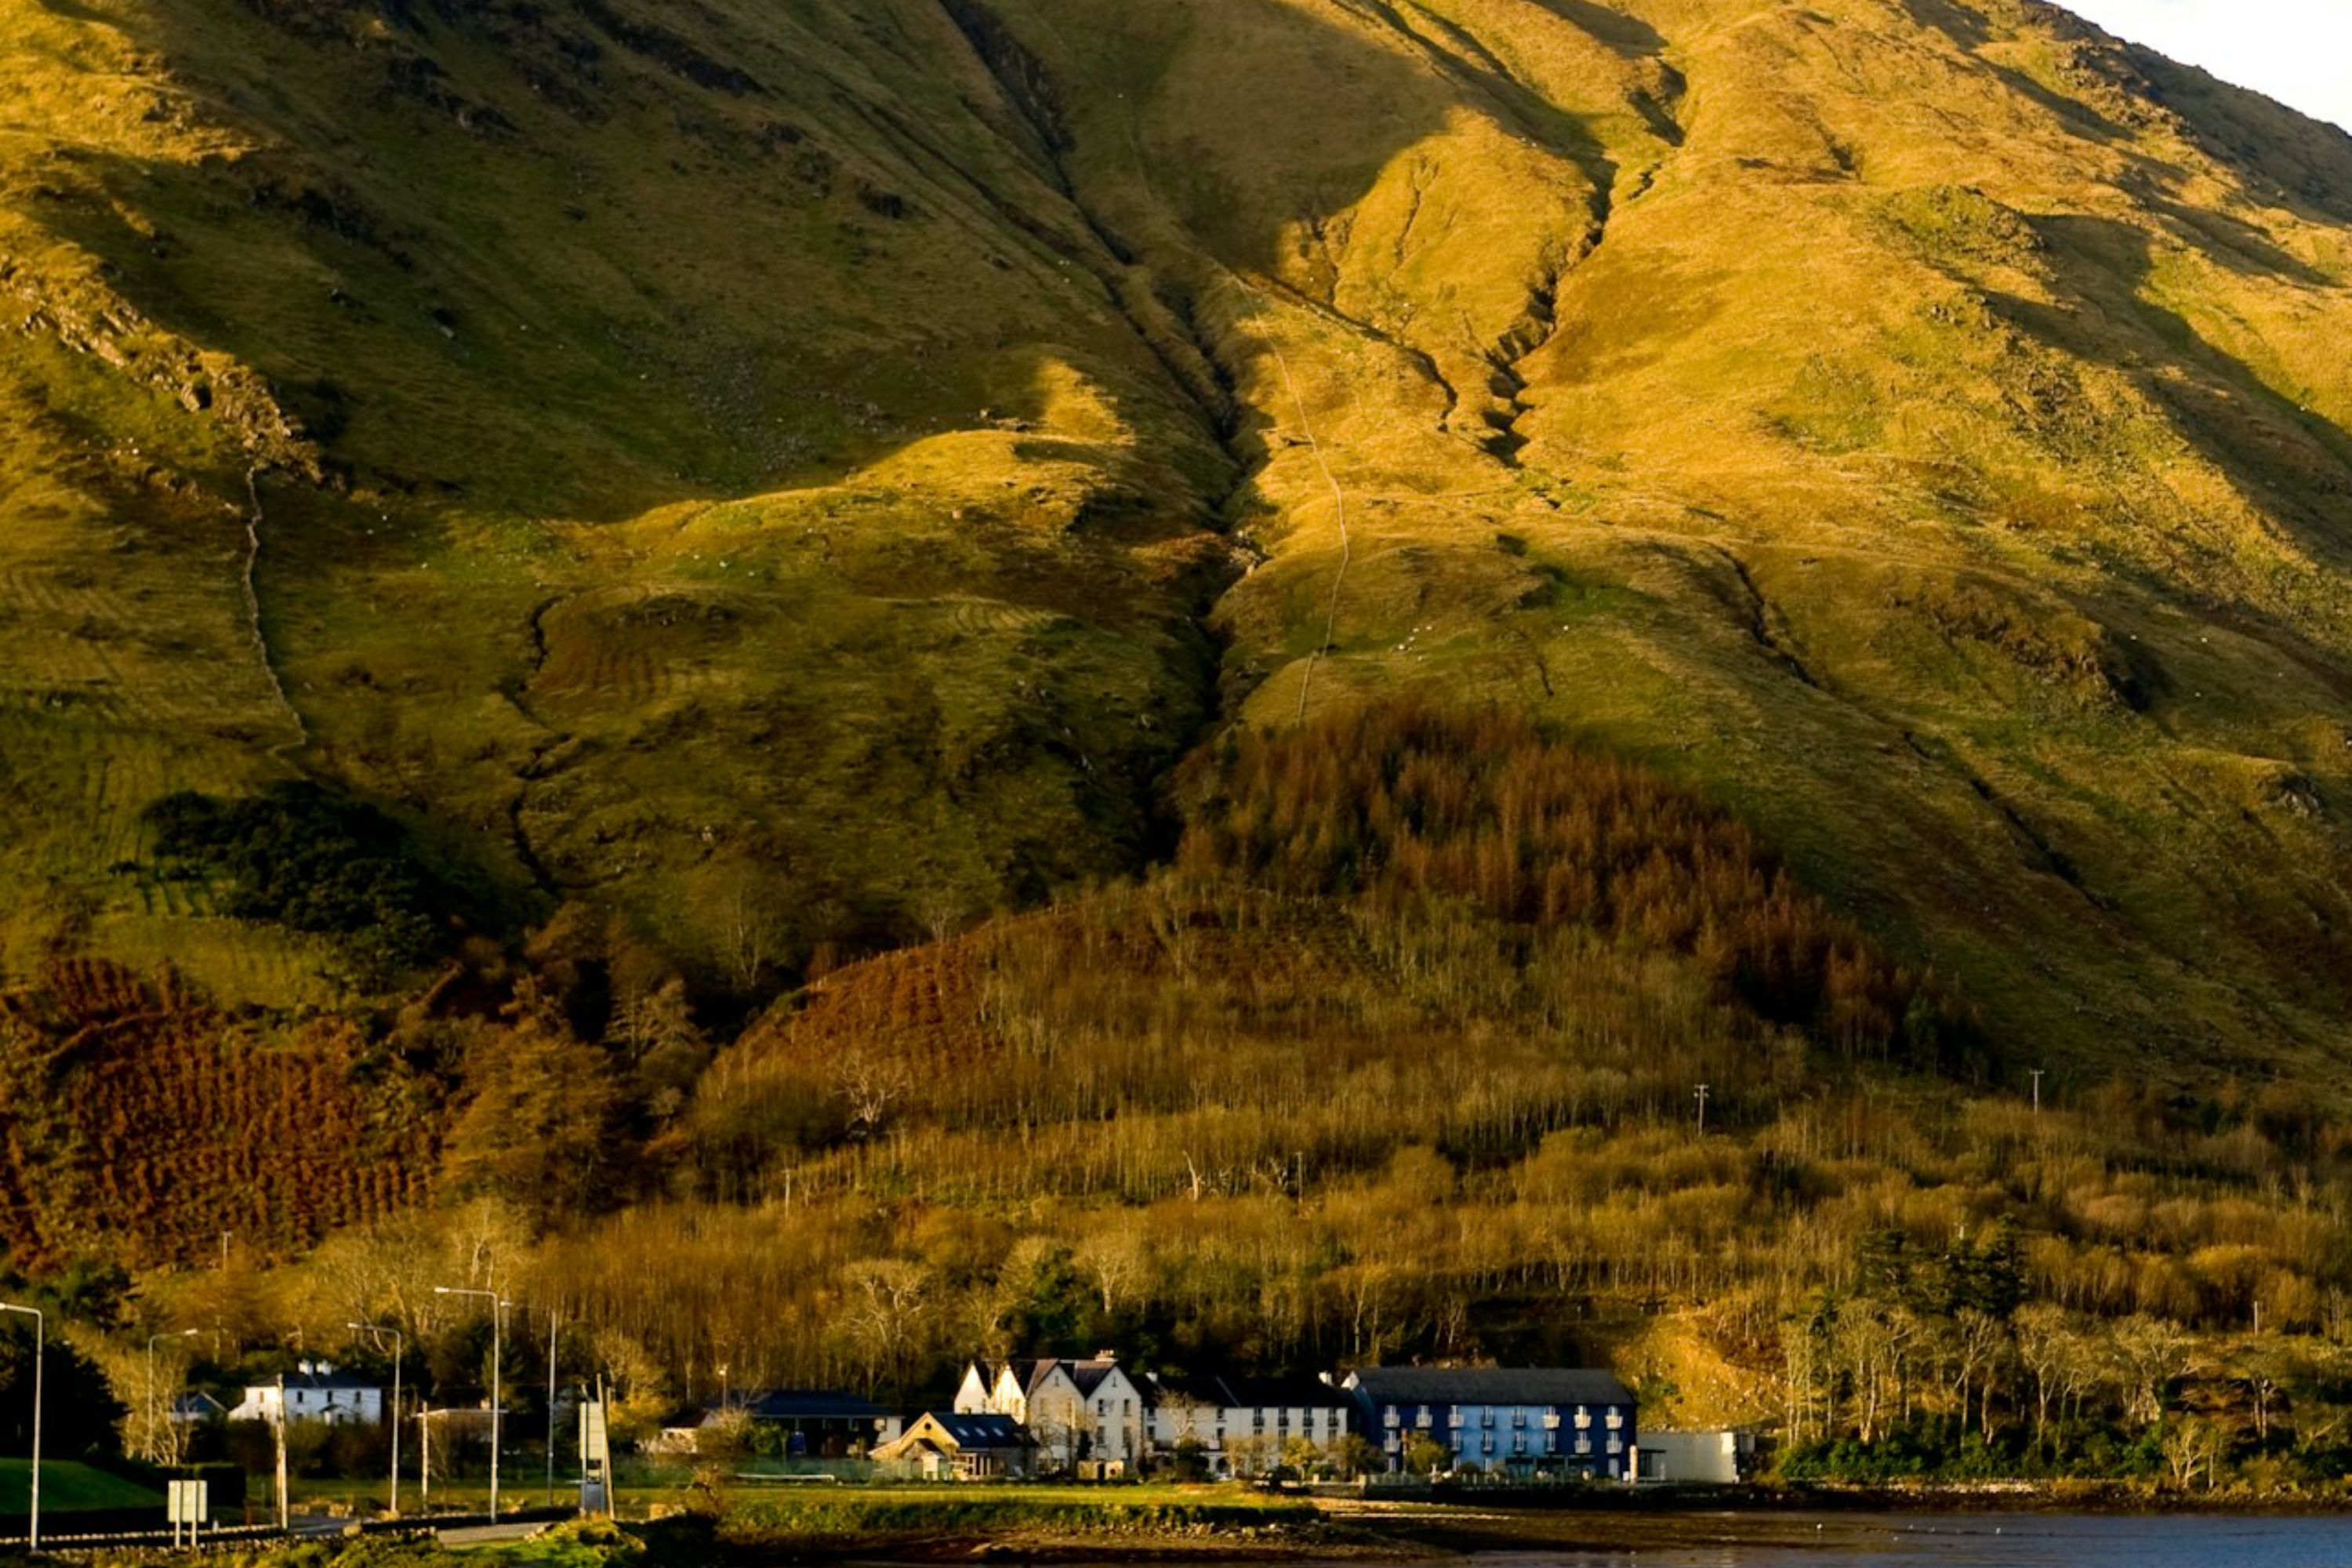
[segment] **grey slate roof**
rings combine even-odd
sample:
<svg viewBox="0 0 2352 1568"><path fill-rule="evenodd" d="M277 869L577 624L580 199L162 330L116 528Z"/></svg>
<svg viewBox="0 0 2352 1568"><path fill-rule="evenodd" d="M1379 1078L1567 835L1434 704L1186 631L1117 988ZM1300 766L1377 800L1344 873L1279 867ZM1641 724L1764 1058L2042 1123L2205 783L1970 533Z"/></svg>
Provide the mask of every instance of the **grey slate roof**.
<svg viewBox="0 0 2352 1568"><path fill-rule="evenodd" d="M963 1449L986 1448L1019 1448L1025 1445L1026 1436L1019 1423L1010 1415L996 1414L963 1414L942 1410L924 1413Z"/></svg>
<svg viewBox="0 0 2352 1568"><path fill-rule="evenodd" d="M741 1403L740 1407L754 1420L782 1421L814 1419L867 1420L886 1417L891 1413L880 1405L851 1394L812 1390L781 1390L765 1393Z"/></svg>
<svg viewBox="0 0 2352 1568"><path fill-rule="evenodd" d="M1636 1403L1629 1389L1611 1373L1591 1369L1379 1367L1361 1369L1352 1375L1351 1384L1375 1403L1423 1405L1631 1405Z"/></svg>
<svg viewBox="0 0 2352 1568"><path fill-rule="evenodd" d="M1119 1364L1116 1359L1095 1358L1082 1359L1048 1357L1026 1360L1013 1360L1006 1363L1025 1394L1034 1395L1039 1385L1057 1368L1065 1372L1082 1395L1091 1396L1095 1390Z"/></svg>

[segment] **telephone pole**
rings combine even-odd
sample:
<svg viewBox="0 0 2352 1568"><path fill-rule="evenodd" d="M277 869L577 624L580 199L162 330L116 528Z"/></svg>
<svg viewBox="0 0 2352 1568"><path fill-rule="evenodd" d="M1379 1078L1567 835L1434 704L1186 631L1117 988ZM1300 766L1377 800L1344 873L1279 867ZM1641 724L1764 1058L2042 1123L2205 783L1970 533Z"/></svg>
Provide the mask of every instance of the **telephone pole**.
<svg viewBox="0 0 2352 1568"><path fill-rule="evenodd" d="M2040 1087L2045 1069L2037 1068L2028 1071L2032 1081L2032 1109L2033 1113L2038 1116L2040 1106Z"/></svg>
<svg viewBox="0 0 2352 1568"><path fill-rule="evenodd" d="M1696 1087L1695 1092L1697 1108L1697 1131L1702 1136L1705 1132L1706 1107L1711 1085L1701 1081Z"/></svg>

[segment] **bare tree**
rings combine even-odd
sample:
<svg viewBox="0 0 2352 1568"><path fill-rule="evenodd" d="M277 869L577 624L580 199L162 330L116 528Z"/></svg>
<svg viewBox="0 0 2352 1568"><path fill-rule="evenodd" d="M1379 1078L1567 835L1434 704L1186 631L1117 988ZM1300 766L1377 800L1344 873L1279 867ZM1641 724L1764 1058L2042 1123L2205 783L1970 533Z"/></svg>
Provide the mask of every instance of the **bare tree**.
<svg viewBox="0 0 2352 1568"><path fill-rule="evenodd" d="M839 1058L835 1069L835 1085L847 1109L850 1136L868 1139L881 1130L891 1106L910 1093L915 1087L914 1076L903 1060L877 1050L863 1041Z"/></svg>
<svg viewBox="0 0 2352 1568"><path fill-rule="evenodd" d="M2173 1321L2137 1313L2114 1328L2111 1343L2118 1363L2127 1416L2146 1426L2162 1419L2172 1384L2189 1369L2190 1342L2185 1331Z"/></svg>

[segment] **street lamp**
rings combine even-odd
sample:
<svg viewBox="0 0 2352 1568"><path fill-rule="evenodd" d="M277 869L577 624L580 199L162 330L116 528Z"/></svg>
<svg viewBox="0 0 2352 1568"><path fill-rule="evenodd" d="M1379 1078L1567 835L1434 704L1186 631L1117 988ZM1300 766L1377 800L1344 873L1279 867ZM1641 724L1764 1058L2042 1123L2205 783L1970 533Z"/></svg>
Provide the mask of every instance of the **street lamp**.
<svg viewBox="0 0 2352 1568"><path fill-rule="evenodd" d="M159 1408L154 1363L155 1345L160 1340L167 1337L195 1338L201 1331L192 1328L184 1331L169 1331L150 1335L147 1341L145 1364L149 1415L148 1450L151 1460L160 1462L163 1447L160 1438L162 1414Z"/></svg>
<svg viewBox="0 0 2352 1568"><path fill-rule="evenodd" d="M493 1382L491 1393L492 1435L489 1489L489 1514L493 1521L497 1520L499 1505L499 1474L502 1402L500 1364L502 1351L502 1312L510 1303L499 1298L494 1290L442 1287L435 1287L436 1295L480 1298L492 1302L493 1330Z"/></svg>
<svg viewBox="0 0 2352 1568"><path fill-rule="evenodd" d="M38 1552L40 1539L40 1488L44 1362L45 1358L45 1315L40 1310L0 1301L0 1312L9 1312L32 1317L36 1323L36 1346L30 1486L30 1513L29 1543L31 1550Z"/></svg>
<svg viewBox="0 0 2352 1568"><path fill-rule="evenodd" d="M391 1463L389 1512L392 1517L399 1517L401 1398L402 1394L402 1360L404 1345L404 1337L400 1330L351 1321L345 1327L355 1331L364 1331L375 1336L389 1334L394 1341L394 1375L391 1411Z"/></svg>

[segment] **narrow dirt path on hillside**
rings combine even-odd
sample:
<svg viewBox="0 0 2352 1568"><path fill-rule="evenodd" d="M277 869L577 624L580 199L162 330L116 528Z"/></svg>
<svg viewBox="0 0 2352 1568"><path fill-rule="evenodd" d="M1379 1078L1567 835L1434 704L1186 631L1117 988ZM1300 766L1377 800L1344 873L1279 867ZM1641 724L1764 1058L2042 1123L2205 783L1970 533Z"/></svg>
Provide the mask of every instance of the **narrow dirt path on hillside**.
<svg viewBox="0 0 2352 1568"><path fill-rule="evenodd" d="M246 518L247 549L240 579L242 595L247 615L248 634L262 670L278 706L295 731L294 738L268 748L268 755L279 759L289 752L307 748L311 741L305 721L294 705L274 663L267 639L257 581L265 514L258 490L259 467L247 469L246 483L249 504Z"/></svg>
<svg viewBox="0 0 2352 1568"><path fill-rule="evenodd" d="M1339 547L1339 560L1332 583L1324 626L1317 645L1310 650L1301 681L1295 721L1303 722L1307 712L1312 679L1318 660L1331 644L1345 579L1351 561L1351 543L1347 520L1345 495L1322 448L1287 361L1279 345L1268 340L1268 346L1275 357L1299 418L1301 429L1332 497Z"/></svg>

